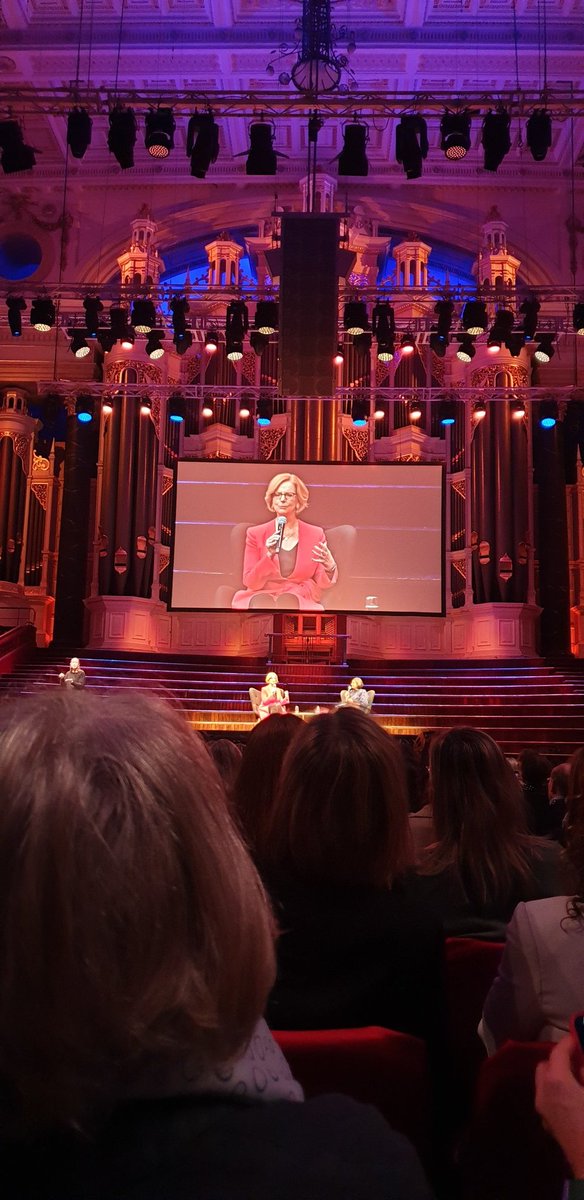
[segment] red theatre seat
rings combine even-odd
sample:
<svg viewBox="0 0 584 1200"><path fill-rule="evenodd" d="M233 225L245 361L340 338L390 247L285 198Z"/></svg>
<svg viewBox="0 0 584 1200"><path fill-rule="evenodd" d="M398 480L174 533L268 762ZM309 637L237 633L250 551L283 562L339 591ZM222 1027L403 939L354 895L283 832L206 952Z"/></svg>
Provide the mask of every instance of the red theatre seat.
<svg viewBox="0 0 584 1200"><path fill-rule="evenodd" d="M564 1180L568 1173L559 1147L544 1129L534 1106L535 1070L537 1063L547 1058L551 1049L551 1043L520 1043L509 1041L492 1058L485 1060L480 1069L472 1118L460 1149L459 1159L463 1183L462 1200L517 1200L520 1196L533 1200L561 1200Z"/></svg>
<svg viewBox="0 0 584 1200"><path fill-rule="evenodd" d="M362 1102L374 1105L382 1112L392 1127L405 1133L425 1158L430 1142L430 1091L426 1047L419 1038L375 1026L360 1029L309 1031L274 1032L274 1036L286 1056L295 1077L302 1085L308 1098L325 1093L342 1093Z"/></svg>
<svg viewBox="0 0 584 1200"><path fill-rule="evenodd" d="M470 938L447 938L446 943L446 987L450 1060L453 1083L463 1108L470 1101L479 1067L485 1056L485 1051L477 1032L486 996L495 977L505 943L484 941Z"/></svg>

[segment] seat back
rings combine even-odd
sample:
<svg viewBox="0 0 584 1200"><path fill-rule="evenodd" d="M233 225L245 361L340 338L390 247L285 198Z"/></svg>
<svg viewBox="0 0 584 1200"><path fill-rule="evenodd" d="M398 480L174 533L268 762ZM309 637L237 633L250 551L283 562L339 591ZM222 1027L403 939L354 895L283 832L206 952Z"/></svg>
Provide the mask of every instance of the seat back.
<svg viewBox="0 0 584 1200"><path fill-rule="evenodd" d="M358 1029L279 1032L273 1034L289 1063L295 1077L302 1085L307 1097L333 1092L346 1094L359 1101L375 1105L393 1126L411 1139L422 1155L427 1158L430 1141L430 1091L426 1047L421 1040L409 1035L376 1027Z"/></svg>
<svg viewBox="0 0 584 1200"><path fill-rule="evenodd" d="M368 711L370 711L372 707L375 695L375 691L372 689L367 690L368 707Z"/></svg>
<svg viewBox="0 0 584 1200"><path fill-rule="evenodd" d="M344 689L340 691L340 698L342 703L345 704L347 703L347 694L348 694L346 689Z"/></svg>
<svg viewBox="0 0 584 1200"><path fill-rule="evenodd" d="M463 1200L516 1200L520 1197L527 1197L531 1200L561 1200L564 1180L569 1172L559 1147L545 1130L534 1106L536 1064L548 1058L551 1048L551 1043L529 1043L507 1042L492 1058L485 1060L480 1069L472 1117L460 1149L459 1160L461 1169Z"/></svg>
<svg viewBox="0 0 584 1200"><path fill-rule="evenodd" d="M255 714L259 716L259 708L261 700L261 691L253 687L249 687L249 695L252 709Z"/></svg>
<svg viewBox="0 0 584 1200"><path fill-rule="evenodd" d="M470 1102L479 1068L485 1056L485 1050L477 1032L477 1027L481 1018L485 999L496 974L505 944L470 938L446 938L445 958L449 1053L452 1074L456 1090L463 1108Z"/></svg>

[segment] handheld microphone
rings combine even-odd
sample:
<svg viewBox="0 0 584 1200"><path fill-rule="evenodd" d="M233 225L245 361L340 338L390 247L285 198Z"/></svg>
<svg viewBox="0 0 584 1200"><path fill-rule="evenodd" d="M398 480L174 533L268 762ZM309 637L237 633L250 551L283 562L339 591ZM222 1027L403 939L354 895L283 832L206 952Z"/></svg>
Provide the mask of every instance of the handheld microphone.
<svg viewBox="0 0 584 1200"><path fill-rule="evenodd" d="M278 541L275 550L276 554L280 551L282 544L286 519L284 516L278 516L276 519L276 532L278 536Z"/></svg>

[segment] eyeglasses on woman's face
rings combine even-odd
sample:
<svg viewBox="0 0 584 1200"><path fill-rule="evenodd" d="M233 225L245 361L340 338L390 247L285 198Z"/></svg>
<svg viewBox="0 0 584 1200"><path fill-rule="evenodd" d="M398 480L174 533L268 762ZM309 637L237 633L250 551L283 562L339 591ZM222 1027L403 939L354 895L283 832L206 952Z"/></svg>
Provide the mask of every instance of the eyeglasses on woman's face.
<svg viewBox="0 0 584 1200"><path fill-rule="evenodd" d="M293 501L296 497L296 491L287 492L279 491L273 494L273 498L278 500L282 502Z"/></svg>

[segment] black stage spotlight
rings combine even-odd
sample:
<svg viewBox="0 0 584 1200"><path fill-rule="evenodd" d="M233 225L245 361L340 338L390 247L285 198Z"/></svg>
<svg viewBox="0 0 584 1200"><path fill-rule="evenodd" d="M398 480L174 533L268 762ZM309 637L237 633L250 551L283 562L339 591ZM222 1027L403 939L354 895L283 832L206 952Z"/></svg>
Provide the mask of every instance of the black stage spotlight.
<svg viewBox="0 0 584 1200"><path fill-rule="evenodd" d="M520 332L507 334L505 341L510 354L513 357L518 357L524 348L526 339L524 333Z"/></svg>
<svg viewBox="0 0 584 1200"><path fill-rule="evenodd" d="M149 334L156 325L156 311L153 302L147 299L139 299L134 302L132 307L131 322L136 332L141 333Z"/></svg>
<svg viewBox="0 0 584 1200"><path fill-rule="evenodd" d="M160 107L147 113L145 117L145 146L151 157L158 159L166 159L174 146L174 133L176 126L172 108Z"/></svg>
<svg viewBox="0 0 584 1200"><path fill-rule="evenodd" d="M257 303L254 319L254 328L262 334L270 336L275 333L278 326L278 306L276 301L270 300L262 300Z"/></svg>
<svg viewBox="0 0 584 1200"><path fill-rule="evenodd" d="M488 349L492 352L497 352L507 341L513 330L514 322L514 318L513 313L508 310L500 309L496 314L494 323L488 338Z"/></svg>
<svg viewBox="0 0 584 1200"><path fill-rule="evenodd" d="M178 424L184 422L186 415L186 405L184 397L178 392L174 392L169 396L168 403L168 416L170 421Z"/></svg>
<svg viewBox="0 0 584 1200"><path fill-rule="evenodd" d="M361 301L350 301L345 304L343 320L345 331L351 335L357 336L365 332L369 327L366 304Z"/></svg>
<svg viewBox="0 0 584 1200"><path fill-rule="evenodd" d="M90 145L92 132L92 120L87 110L76 106L69 112L67 122L67 143L74 158L82 159Z"/></svg>
<svg viewBox="0 0 584 1200"><path fill-rule="evenodd" d="M172 299L169 306L172 314L172 324L174 333L182 336L186 331L186 316L189 311L189 305L187 299L183 296L177 296Z"/></svg>
<svg viewBox="0 0 584 1200"><path fill-rule="evenodd" d="M584 337L584 303L580 302L574 305L573 314L573 326L577 334Z"/></svg>
<svg viewBox="0 0 584 1200"><path fill-rule="evenodd" d="M271 401L265 398L259 398L257 404L257 424L264 427L270 425L273 411L273 406Z"/></svg>
<svg viewBox="0 0 584 1200"><path fill-rule="evenodd" d="M13 337L20 337L22 334L22 313L26 308L26 304L23 298L19 296L8 296L6 301L8 312L8 321L11 333Z"/></svg>
<svg viewBox="0 0 584 1200"><path fill-rule="evenodd" d="M408 114L402 116L400 121L396 128L396 161L401 164L408 179L415 179L420 177L422 173L422 164L428 153L428 145L427 126L424 118L416 114Z"/></svg>
<svg viewBox="0 0 584 1200"><path fill-rule="evenodd" d="M210 329L206 332L205 339L205 351L208 355L212 355L216 353L219 345L219 337L217 331L214 329Z"/></svg>
<svg viewBox="0 0 584 1200"><path fill-rule="evenodd" d="M178 354L182 356L191 348L193 339L192 333L189 329L185 329L183 333L175 333L173 339L173 343Z"/></svg>
<svg viewBox="0 0 584 1200"><path fill-rule="evenodd" d="M233 301L227 306L226 315L226 341L233 341L242 342L248 330L249 325L247 305L242 301Z"/></svg>
<svg viewBox="0 0 584 1200"><path fill-rule="evenodd" d="M338 176L368 176L368 161L366 153L366 146L369 139L369 130L367 124L356 121L345 126L343 131L344 145L338 157Z"/></svg>
<svg viewBox="0 0 584 1200"><path fill-rule="evenodd" d="M534 109L527 122L526 131L527 144L535 161L541 161L545 159L552 142L552 125L550 113L543 109Z"/></svg>
<svg viewBox="0 0 584 1200"><path fill-rule="evenodd" d="M73 329L69 332L71 333L70 349L76 358L82 359L88 356L90 352L90 348L87 343L85 335L86 331L79 329Z"/></svg>
<svg viewBox="0 0 584 1200"><path fill-rule="evenodd" d="M372 334L369 332L364 332L354 337L353 345L356 352L363 355L369 355L371 350L372 340Z"/></svg>
<svg viewBox="0 0 584 1200"><path fill-rule="evenodd" d="M88 424L92 422L94 415L94 401L92 397L88 395L80 395L77 399L75 407L76 415L79 422L83 424Z"/></svg>
<svg viewBox="0 0 584 1200"><path fill-rule="evenodd" d="M165 351L162 345L162 340L165 336L163 331L157 330L152 330L148 336L145 349L148 356L152 359L156 359L160 358L164 355Z"/></svg>
<svg viewBox="0 0 584 1200"><path fill-rule="evenodd" d="M459 347L456 353L456 357L461 361L467 363L471 361L475 357L476 351L473 337L470 334L467 333L459 335Z"/></svg>
<svg viewBox="0 0 584 1200"><path fill-rule="evenodd" d="M134 331L128 321L128 310L124 307L117 305L113 305L110 309L109 315L110 319L111 331L114 341L120 341L122 345L128 348L132 347L134 343Z"/></svg>
<svg viewBox="0 0 584 1200"><path fill-rule="evenodd" d="M111 330L105 329L100 329L97 336L102 349L103 353L108 353L112 350L116 340Z"/></svg>
<svg viewBox="0 0 584 1200"><path fill-rule="evenodd" d="M211 113L195 114L188 121L186 152L191 161L191 174L198 178L205 178L210 165L216 161L219 153L219 130Z"/></svg>
<svg viewBox="0 0 584 1200"><path fill-rule="evenodd" d="M482 143L484 150L484 169L495 173L511 147L510 132L510 116L504 109L496 112L489 111L484 118L482 132Z"/></svg>
<svg viewBox="0 0 584 1200"><path fill-rule="evenodd" d="M544 429L551 429L555 427L557 421L558 413L557 403L552 400L540 402L539 411L539 424Z"/></svg>
<svg viewBox="0 0 584 1200"><path fill-rule="evenodd" d="M24 143L23 133L18 121L8 120L0 122L0 137L1 163L4 173L8 174L15 173L32 168L35 164L35 153L32 147Z"/></svg>
<svg viewBox="0 0 584 1200"><path fill-rule="evenodd" d="M534 353L535 359L540 363L548 363L555 354L555 348L553 344L554 338L554 333L539 333L536 338L537 346Z"/></svg>
<svg viewBox="0 0 584 1200"><path fill-rule="evenodd" d="M463 327L467 333L477 336L485 332L488 324L488 320L487 309L485 303L481 301L468 301L465 305L462 316L462 321Z"/></svg>
<svg viewBox="0 0 584 1200"><path fill-rule="evenodd" d="M97 337L99 329L99 319L103 309L103 305L101 301L98 297L86 296L83 302L83 306L85 311L85 322L88 335L93 338Z"/></svg>
<svg viewBox="0 0 584 1200"><path fill-rule="evenodd" d="M246 171L247 175L275 175L277 165L277 155L273 145L275 134L272 124L268 122L253 122L250 127L249 133L250 137L250 146L247 154Z"/></svg>
<svg viewBox="0 0 584 1200"><path fill-rule="evenodd" d="M379 301L375 306L372 313L372 330L377 342L377 358L381 361L392 361L395 351L395 318L393 309L386 301Z"/></svg>
<svg viewBox="0 0 584 1200"><path fill-rule="evenodd" d="M437 328L437 332L439 336L447 341L451 328L454 309L454 305L452 301L448 299L443 299L437 302L434 308L434 312L438 317Z"/></svg>
<svg viewBox="0 0 584 1200"><path fill-rule="evenodd" d="M38 331L47 332L54 326L56 317L54 302L49 297L38 297L31 303L30 320L30 324Z"/></svg>
<svg viewBox="0 0 584 1200"><path fill-rule="evenodd" d="M537 331L538 315L540 308L540 303L534 298L532 299L525 299L522 303L519 310L524 316L522 328L525 340L532 341Z"/></svg>
<svg viewBox="0 0 584 1200"><path fill-rule="evenodd" d="M109 116L108 148L114 155L121 168L125 170L134 166L134 146L136 141L137 131L136 118L133 109L116 106L111 112Z"/></svg>
<svg viewBox="0 0 584 1200"><path fill-rule="evenodd" d="M430 333L429 342L433 353L442 358L445 356L447 345L447 340L434 331Z"/></svg>
<svg viewBox="0 0 584 1200"><path fill-rule="evenodd" d="M365 400L353 400L351 415L353 427L362 428L367 426L370 413L370 404Z"/></svg>
<svg viewBox="0 0 584 1200"><path fill-rule="evenodd" d="M268 344L268 336L257 330L253 330L250 334L250 346L258 357L263 353Z"/></svg>
<svg viewBox="0 0 584 1200"><path fill-rule="evenodd" d="M441 138L441 148L448 160L455 161L463 158L470 149L471 116L468 110L457 113L446 111L442 117L440 126Z"/></svg>
<svg viewBox="0 0 584 1200"><path fill-rule="evenodd" d="M241 340L227 336L226 339L226 356L229 361L233 363L240 361L243 357L243 343Z"/></svg>
<svg viewBox="0 0 584 1200"><path fill-rule="evenodd" d="M441 401L438 408L440 426L446 427L455 425L457 414L456 402L450 401Z"/></svg>

